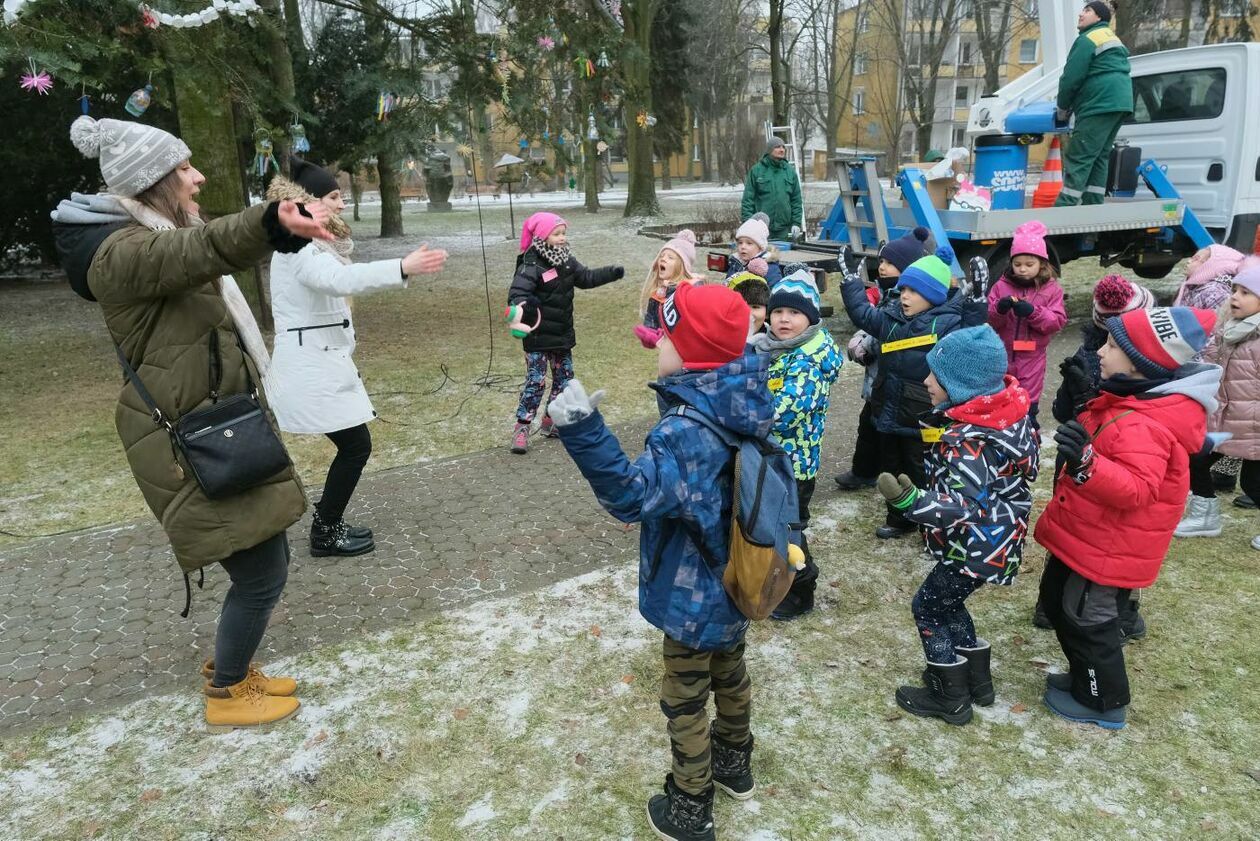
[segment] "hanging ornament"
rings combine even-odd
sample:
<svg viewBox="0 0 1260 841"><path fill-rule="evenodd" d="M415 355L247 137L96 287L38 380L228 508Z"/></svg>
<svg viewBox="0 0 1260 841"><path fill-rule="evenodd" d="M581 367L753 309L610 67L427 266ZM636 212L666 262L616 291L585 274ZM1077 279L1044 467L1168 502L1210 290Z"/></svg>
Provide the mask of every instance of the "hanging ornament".
<svg viewBox="0 0 1260 841"><path fill-rule="evenodd" d="M595 66L585 54L580 54L574 61L577 72L579 76L589 79L595 77Z"/></svg>
<svg viewBox="0 0 1260 841"><path fill-rule="evenodd" d="M638 113L636 117L636 123L640 129L646 129L648 125L648 116L646 112L641 110Z"/></svg>
<svg viewBox="0 0 1260 841"><path fill-rule="evenodd" d="M557 135L557 144L563 148L566 144L566 140L564 134Z"/></svg>
<svg viewBox="0 0 1260 841"><path fill-rule="evenodd" d="M505 108L510 107L509 75L504 73L501 83L501 102Z"/></svg>
<svg viewBox="0 0 1260 841"><path fill-rule="evenodd" d="M20 76L20 87L24 90L33 91L41 95L47 95L53 86L53 78L45 71L37 70L34 59L28 59L29 72Z"/></svg>
<svg viewBox="0 0 1260 841"><path fill-rule="evenodd" d="M525 138L521 138L518 143L520 150L528 150L531 144L529 140Z"/></svg>
<svg viewBox="0 0 1260 841"><path fill-rule="evenodd" d="M599 141L599 134L596 125L595 117L592 110L592 112L588 114L588 123L587 138L591 141Z"/></svg>
<svg viewBox="0 0 1260 841"><path fill-rule="evenodd" d="M569 40L566 34L562 32L560 36L560 42L561 46L568 46Z"/></svg>
<svg viewBox="0 0 1260 841"><path fill-rule="evenodd" d="M537 40L538 47L544 51L549 52L555 49L555 40L549 36L540 36Z"/></svg>
<svg viewBox="0 0 1260 841"><path fill-rule="evenodd" d="M611 63L606 51L602 50L601 51L595 65L602 69L606 69L610 67Z"/></svg>
<svg viewBox="0 0 1260 841"><path fill-rule="evenodd" d="M394 110L395 102L395 98L393 94L385 91L381 91L378 96L377 121L386 121L390 113Z"/></svg>
<svg viewBox="0 0 1260 841"><path fill-rule="evenodd" d="M141 15L141 22L144 27L152 30L157 29L160 25L160 21L157 12L145 4L140 7Z"/></svg>
<svg viewBox="0 0 1260 841"><path fill-rule="evenodd" d="M549 130L544 130L542 134L542 140L545 142L550 140L550 134Z"/></svg>
<svg viewBox="0 0 1260 841"><path fill-rule="evenodd" d="M487 54L487 59L490 64L497 64L498 58L497 53L493 45L489 50Z"/></svg>
<svg viewBox="0 0 1260 841"><path fill-rule="evenodd" d="M85 84L81 89L82 93L78 101L79 101L82 115L88 115L90 108L90 100L86 92Z"/></svg>
<svg viewBox="0 0 1260 841"><path fill-rule="evenodd" d="M124 108L131 116L141 117L150 106L152 101L153 86L147 83L143 88L133 91L125 103Z"/></svg>
<svg viewBox="0 0 1260 841"><path fill-rule="evenodd" d="M296 121L289 128L292 152L300 153L310 152L311 146L306 134L304 126Z"/></svg>
<svg viewBox="0 0 1260 841"><path fill-rule="evenodd" d="M456 147L456 150L459 155L466 160L470 159L473 153L473 150L471 146L467 144L461 144Z"/></svg>
<svg viewBox="0 0 1260 841"><path fill-rule="evenodd" d="M273 167L279 173L279 166L275 158L273 150L273 143L268 132L264 129L258 129L255 133L255 169L258 177L264 177L269 167Z"/></svg>

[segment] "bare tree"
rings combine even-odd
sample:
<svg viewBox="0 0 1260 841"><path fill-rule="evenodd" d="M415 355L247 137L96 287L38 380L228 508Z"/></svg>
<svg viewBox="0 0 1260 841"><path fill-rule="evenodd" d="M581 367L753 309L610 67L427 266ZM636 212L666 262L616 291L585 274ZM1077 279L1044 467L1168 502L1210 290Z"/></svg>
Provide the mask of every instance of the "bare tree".
<svg viewBox="0 0 1260 841"><path fill-rule="evenodd" d="M792 93L793 111L797 118L802 145L815 127L820 132L829 155L838 141L839 122L844 109L852 107L851 97L854 77L852 70L857 51L858 27L839 28L840 14L847 11L857 20L864 12L865 0L796 0L795 11L803 22L802 36L795 60L802 72L794 74Z"/></svg>
<svg viewBox="0 0 1260 841"><path fill-rule="evenodd" d="M703 180L712 180L716 170L723 181L727 181L733 155L723 125L733 120L732 108L746 90L750 75L749 60L754 50L753 26L757 12L758 0L690 0L694 10L693 49L706 60L697 63L688 94L688 102L702 127L700 155Z"/></svg>
<svg viewBox="0 0 1260 841"><path fill-rule="evenodd" d="M984 67L984 89L988 92L996 91L1002 83L1002 72L1008 63L1012 40L1021 30L1025 24L1036 19L1032 13L1035 3L1026 2L1000 2L996 0L972 0L972 18L975 24L977 48Z"/></svg>
<svg viewBox="0 0 1260 841"><path fill-rule="evenodd" d="M938 68L958 31L964 0L869 0L873 28L877 26L889 36L898 61L908 120L915 125L916 143L920 155L929 148L933 124L937 121Z"/></svg>

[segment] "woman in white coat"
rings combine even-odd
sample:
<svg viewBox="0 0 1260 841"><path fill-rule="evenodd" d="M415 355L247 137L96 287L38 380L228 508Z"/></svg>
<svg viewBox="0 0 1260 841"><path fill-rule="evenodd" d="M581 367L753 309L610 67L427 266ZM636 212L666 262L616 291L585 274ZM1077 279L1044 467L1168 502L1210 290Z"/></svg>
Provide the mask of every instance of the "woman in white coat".
<svg viewBox="0 0 1260 841"><path fill-rule="evenodd" d="M372 449L367 424L376 414L352 358L356 338L348 296L406 286L409 276L439 272L447 253L423 246L402 258L355 265L348 259L353 247L349 227L339 216L345 205L336 179L328 170L297 158L291 158L291 179L274 177L266 193L273 200L289 199L325 205L332 213L326 228L336 237L331 241L316 240L295 254L276 254L272 259L270 281L275 337L272 365L266 386L273 410L282 429L290 433L325 434L337 448L320 501L315 504L310 540L312 556L355 556L374 550L371 529L351 527L342 518Z"/></svg>

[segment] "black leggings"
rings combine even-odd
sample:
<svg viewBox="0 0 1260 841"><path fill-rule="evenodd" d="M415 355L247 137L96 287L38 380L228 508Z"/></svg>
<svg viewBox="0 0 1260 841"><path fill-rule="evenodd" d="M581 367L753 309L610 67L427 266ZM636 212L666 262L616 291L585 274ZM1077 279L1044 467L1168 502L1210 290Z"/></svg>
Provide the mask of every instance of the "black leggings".
<svg viewBox="0 0 1260 841"><path fill-rule="evenodd" d="M1191 492L1197 497L1216 498L1216 489L1211 472L1212 467L1223 457L1219 452L1203 455L1194 455L1190 457L1190 478ZM1260 493L1260 461L1243 459L1238 478L1239 489L1254 500Z"/></svg>
<svg viewBox="0 0 1260 841"><path fill-rule="evenodd" d="M286 585L290 549L284 531L256 545L237 552L221 561L232 582L223 604L216 636L213 686L219 687L231 686L245 679L249 665L260 643L272 612Z"/></svg>
<svg viewBox="0 0 1260 841"><path fill-rule="evenodd" d="M328 523L335 523L341 520L371 453L371 438L366 423L353 427L326 434L337 448L337 453L329 469L321 498L316 507L321 519Z"/></svg>

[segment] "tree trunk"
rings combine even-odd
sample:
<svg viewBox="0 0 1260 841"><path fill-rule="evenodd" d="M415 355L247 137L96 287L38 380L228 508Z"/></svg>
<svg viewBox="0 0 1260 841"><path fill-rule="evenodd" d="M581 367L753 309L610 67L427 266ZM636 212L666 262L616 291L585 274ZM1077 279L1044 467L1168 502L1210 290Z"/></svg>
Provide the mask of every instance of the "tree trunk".
<svg viewBox="0 0 1260 841"><path fill-rule="evenodd" d="M711 134L713 129L712 120L705 118L702 122L700 136L701 178L706 183L714 181Z"/></svg>
<svg viewBox="0 0 1260 841"><path fill-rule="evenodd" d="M625 26L625 46L623 50L623 74L625 85L623 112L626 129L628 173L628 195L624 213L626 217L655 215L660 212L655 192L655 180L650 129L639 125L637 119L640 113L651 114L651 30L657 7L658 0L634 0L623 4L623 19Z"/></svg>
<svg viewBox="0 0 1260 841"><path fill-rule="evenodd" d="M400 187L398 176L398 159L391 143L387 141L380 144L377 153L377 167L381 206L381 221L380 234L382 238L404 236L402 221Z"/></svg>
<svg viewBox="0 0 1260 841"><path fill-rule="evenodd" d="M268 20L258 28L261 44L265 54L267 73L276 92L284 101L290 119L296 112L296 97L293 64L286 38L286 23L281 13L280 0L258 0ZM288 172L287 164L290 152L290 143L287 134L278 134L273 138L274 150L277 162ZM281 125L288 125L289 119L280 119L281 115L273 114L271 119Z"/></svg>
<svg viewBox="0 0 1260 841"><path fill-rule="evenodd" d="M672 189L672 180L671 165L672 155L665 155L662 161L661 190L668 191Z"/></svg>
<svg viewBox="0 0 1260 841"><path fill-rule="evenodd" d="M772 115L773 125L788 125L788 105L786 73L786 64L783 57L782 28L785 0L770 0L767 33L769 43L772 103Z"/></svg>
<svg viewBox="0 0 1260 841"><path fill-rule="evenodd" d="M584 175L585 209L587 213L598 213L601 208L599 196L601 177L599 171L599 154L596 147L596 141L585 139L583 143L584 153L583 157Z"/></svg>
<svg viewBox="0 0 1260 841"><path fill-rule="evenodd" d="M358 169L357 165L353 165L349 172L350 178L350 184L353 207L352 221L361 221L360 216L360 206L362 198L363 186L358 174Z"/></svg>
<svg viewBox="0 0 1260 841"><path fill-rule="evenodd" d="M307 67L309 60L302 27L299 0L283 0L284 19L288 50L294 67Z"/></svg>

